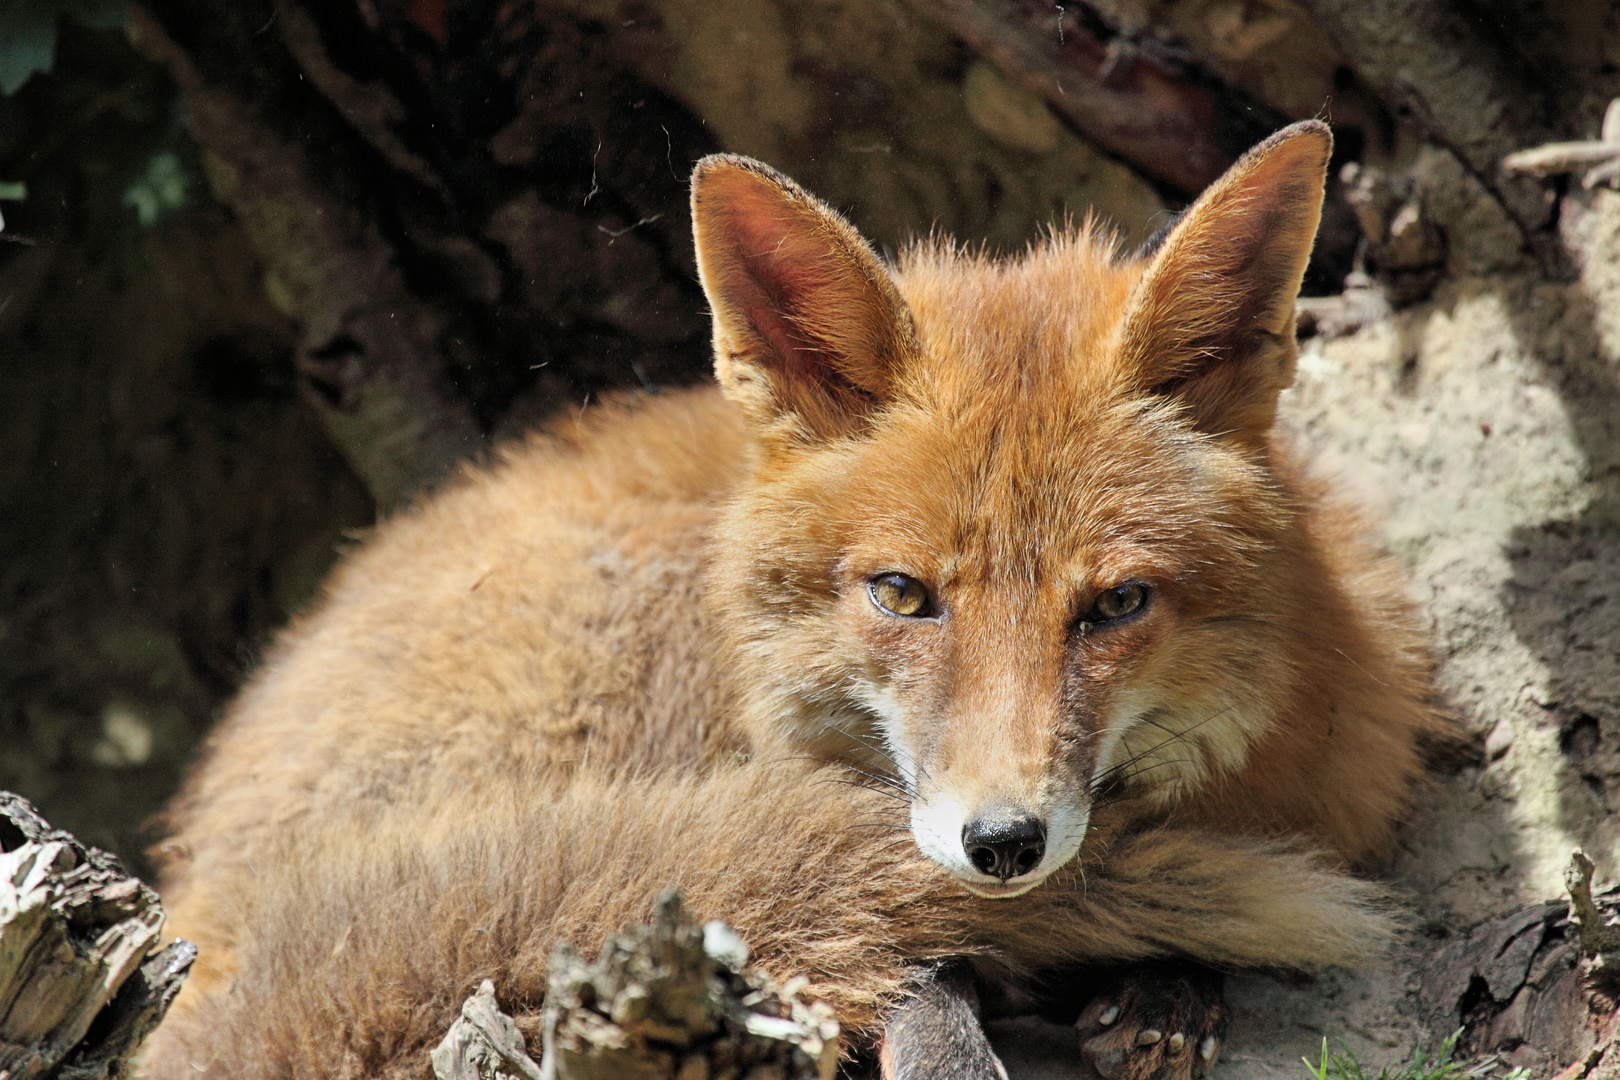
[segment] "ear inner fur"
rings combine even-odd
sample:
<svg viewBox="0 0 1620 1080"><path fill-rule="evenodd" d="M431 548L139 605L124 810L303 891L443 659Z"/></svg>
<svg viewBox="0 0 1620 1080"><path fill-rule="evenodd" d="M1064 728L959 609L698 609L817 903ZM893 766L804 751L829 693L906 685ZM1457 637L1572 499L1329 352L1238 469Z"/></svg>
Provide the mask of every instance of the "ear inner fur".
<svg viewBox="0 0 1620 1080"><path fill-rule="evenodd" d="M1193 204L1157 249L1133 296L1121 333L1121 362L1136 371L1139 388L1177 399L1205 432L1260 436L1275 420L1276 395L1292 383L1294 372L1294 305L1319 223L1332 137L1325 123L1306 121L1287 127L1251 150Z"/></svg>
<svg viewBox="0 0 1620 1080"><path fill-rule="evenodd" d="M889 276L860 235L844 219L789 180L759 162L731 155L713 155L700 162L694 171L692 205L699 274L714 312L716 373L727 395L738 401L756 424L814 438L828 438L855 428L889 396L895 369L917 350L911 316Z"/></svg>

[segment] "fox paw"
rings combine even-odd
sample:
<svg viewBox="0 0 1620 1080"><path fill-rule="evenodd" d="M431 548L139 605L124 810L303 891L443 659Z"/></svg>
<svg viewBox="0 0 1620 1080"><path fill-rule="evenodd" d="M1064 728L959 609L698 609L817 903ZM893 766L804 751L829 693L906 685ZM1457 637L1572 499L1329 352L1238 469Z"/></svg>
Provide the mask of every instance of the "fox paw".
<svg viewBox="0 0 1620 1080"><path fill-rule="evenodd" d="M1219 973L1191 964L1147 965L1130 971L1105 988L1083 1011L1074 1024L1081 1034L1083 1057L1104 1080L1195 1080L1206 1076L1212 1069L1229 1032L1230 1016L1224 997L1224 978Z"/></svg>

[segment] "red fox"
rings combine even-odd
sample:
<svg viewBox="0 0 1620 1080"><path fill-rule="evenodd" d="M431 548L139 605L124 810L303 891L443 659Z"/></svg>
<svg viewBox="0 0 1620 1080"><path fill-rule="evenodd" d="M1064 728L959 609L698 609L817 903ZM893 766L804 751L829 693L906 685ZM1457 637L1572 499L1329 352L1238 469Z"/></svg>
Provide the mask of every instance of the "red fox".
<svg viewBox="0 0 1620 1080"><path fill-rule="evenodd" d="M1178 957L1224 967L1303 967L1365 958L1387 928L1374 888L1342 872L1385 851L1442 717L1430 702L1427 661L1396 572L1372 550L1358 516L1325 498L1274 430L1278 395L1294 378L1294 303L1318 222L1331 143L1326 125L1305 121L1258 145L1194 203L1149 253L1126 258L1089 222L1001 259L931 239L886 266L839 215L761 163L719 154L696 166L691 197L700 276L713 310L717 388L630 399L566 420L380 530L336 572L320 608L287 632L220 727L172 814L164 885L176 932L199 943L199 968L146 1055L151 1077L419 1076L460 1001L487 976L521 1020L538 1008L550 944L567 937L589 949L675 884L694 911L735 924L773 975L805 974L888 1076L988 1077L998 1068L973 1018L975 987L1011 985L1062 965ZM1202 1076L1225 1033L1218 993L1185 971L1169 982L1127 978L1087 1008L1088 1052L1105 1076Z"/></svg>

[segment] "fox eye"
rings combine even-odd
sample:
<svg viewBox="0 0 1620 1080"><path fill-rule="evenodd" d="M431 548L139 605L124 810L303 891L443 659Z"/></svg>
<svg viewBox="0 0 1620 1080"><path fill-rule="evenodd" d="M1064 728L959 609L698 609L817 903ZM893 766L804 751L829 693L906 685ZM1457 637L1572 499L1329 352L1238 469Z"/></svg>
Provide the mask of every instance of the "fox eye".
<svg viewBox="0 0 1620 1080"><path fill-rule="evenodd" d="M1138 582L1129 582L1104 591L1095 600L1092 609L1082 621L1093 624L1115 621L1136 613L1144 607L1148 598L1148 586Z"/></svg>
<svg viewBox="0 0 1620 1080"><path fill-rule="evenodd" d="M906 617L925 617L932 614L932 605L927 588L920 581L903 574L891 573L876 577L869 582L869 595L876 606L889 614Z"/></svg>

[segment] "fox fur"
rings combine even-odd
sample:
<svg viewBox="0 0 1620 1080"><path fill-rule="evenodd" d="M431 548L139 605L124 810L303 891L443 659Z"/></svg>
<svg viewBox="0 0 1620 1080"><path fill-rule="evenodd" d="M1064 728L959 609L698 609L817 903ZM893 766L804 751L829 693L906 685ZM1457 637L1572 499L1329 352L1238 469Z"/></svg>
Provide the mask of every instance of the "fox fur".
<svg viewBox="0 0 1620 1080"><path fill-rule="evenodd" d="M759 163L720 155L698 165L693 199L700 272L715 312L717 387L628 399L564 420L378 530L337 569L318 608L287 631L229 713L170 815L163 888L174 932L200 945L198 967L144 1059L148 1077L418 1076L464 996L489 976L522 1023L539 1008L550 945L566 938L589 950L674 884L697 914L731 921L774 975L807 974L858 1046L873 1040L916 964L956 956L1008 982L1059 964L1177 954L1228 967L1308 967L1366 959L1389 928L1376 888L1344 873L1386 850L1421 769L1421 742L1443 728L1428 699L1428 664L1400 582L1355 512L1327 499L1274 429L1276 397L1294 375L1293 304L1319 214L1329 141L1325 126L1306 122L1263 143L1193 205L1155 254L1125 258L1091 225L1061 231L1007 260L930 240L886 267L838 215ZM1032 880L1001 890L949 852L957 808L1000 801L1069 817ZM904 621L874 609L868 582L891 571L925 581L940 603L935 618ZM1093 596L1124 581L1144 582L1148 606L1118 624L1086 622Z"/></svg>

